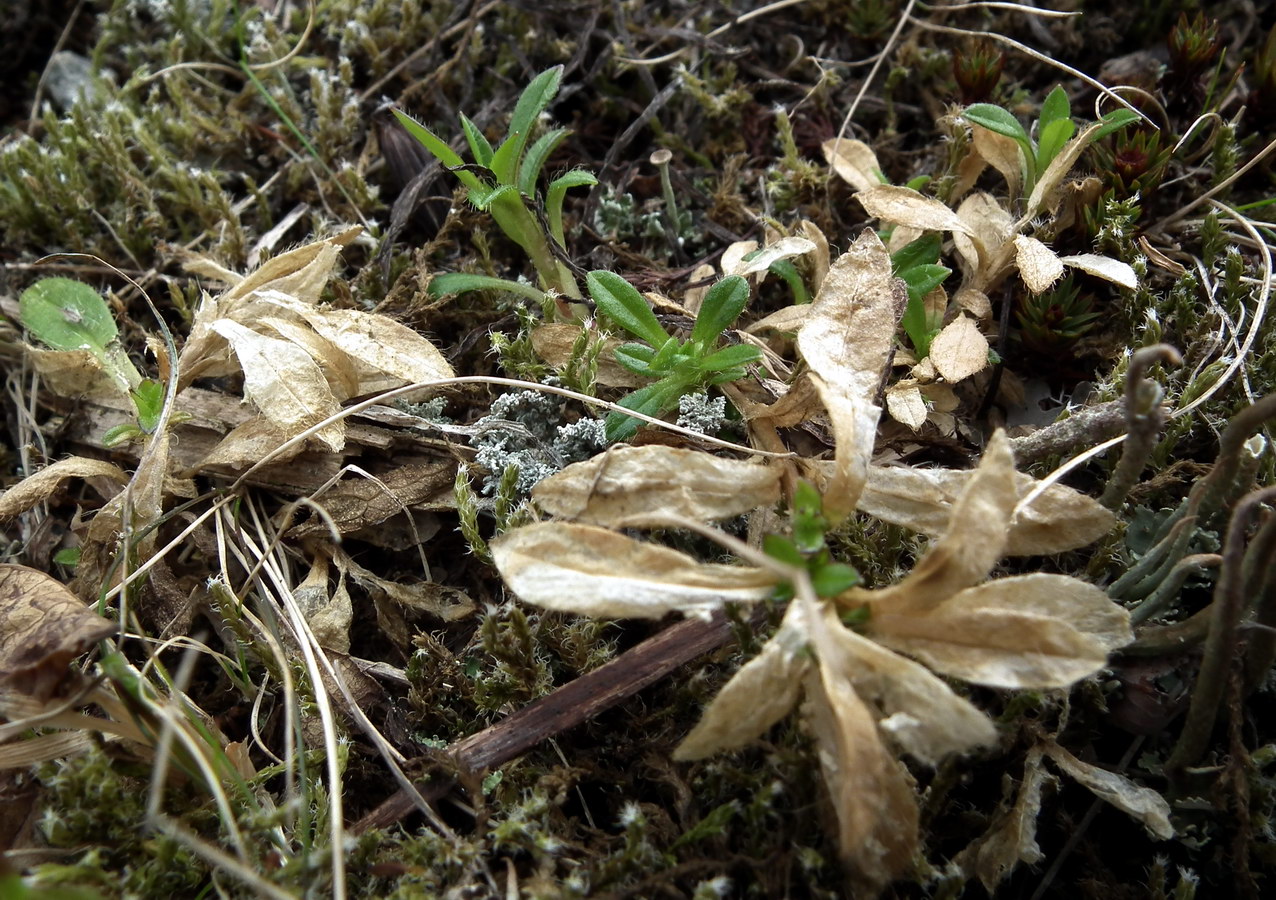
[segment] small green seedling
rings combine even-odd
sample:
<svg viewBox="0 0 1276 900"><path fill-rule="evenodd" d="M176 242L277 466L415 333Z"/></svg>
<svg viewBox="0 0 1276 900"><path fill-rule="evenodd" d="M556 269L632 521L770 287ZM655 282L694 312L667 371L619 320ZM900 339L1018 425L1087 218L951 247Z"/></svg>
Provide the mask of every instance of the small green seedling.
<svg viewBox="0 0 1276 900"><path fill-rule="evenodd" d="M557 93L562 73L561 65L538 74L522 93L514 109L505 139L494 149L477 126L465 114L460 115L461 127L475 162L467 164L444 140L400 110L392 110L402 125L468 189L468 198L478 209L488 211L504 233L527 253L545 290L578 299L581 294L567 266L551 251L550 238L561 248L565 247L562 213L566 191L571 187L597 185L595 176L582 170L569 171L550 182L545 192L544 207L548 233L526 202L536 197L536 186L546 161L569 132L558 127L547 132L529 146L528 141L538 119ZM429 288L434 295L498 287L528 295L528 286L509 281L459 272L435 277Z"/></svg>
<svg viewBox="0 0 1276 900"><path fill-rule="evenodd" d="M817 596L824 598L834 597L860 582L860 576L854 568L846 564L832 561L825 540L825 533L830 526L822 511L822 499L818 491L806 481L800 481L795 489L792 506L792 536L768 535L764 537L763 548L768 555L789 565L805 568L811 574L811 581ZM793 596L792 584L785 582L776 588L776 600L787 600Z"/></svg>
<svg viewBox="0 0 1276 900"><path fill-rule="evenodd" d="M586 276L589 293L601 312L626 331L646 343L627 343L615 349L617 362L634 373L659 379L621 399L620 406L650 416L658 416L677 408L680 396L744 377L747 365L762 359L758 348L740 343L718 349L720 335L735 322L749 299L749 285L743 277L733 275L721 280L707 292L687 342L666 333L642 295L622 277L609 271L593 271ZM606 421L606 436L609 441L625 440L634 434L640 420L613 412Z"/></svg>
<svg viewBox="0 0 1276 900"><path fill-rule="evenodd" d="M942 284L951 273L951 269L939 264L942 240L938 233L928 233L905 246L891 256L893 274L906 282L908 296L908 303L900 324L911 341L919 360L928 356L931 342L938 332L941 323L929 321L925 311L924 299L929 293Z"/></svg>
<svg viewBox="0 0 1276 900"><path fill-rule="evenodd" d="M20 320L31 336L52 349L60 351L86 351L94 357L111 380L133 400L138 422L123 424L108 430L103 437L104 446L112 446L131 438L152 434L158 426L164 400L164 384L143 378L131 361L119 340L117 326L105 301L92 287L72 279L53 277L42 279L24 291L20 298Z"/></svg>
<svg viewBox="0 0 1276 900"><path fill-rule="evenodd" d="M1043 102L1036 129L1037 138L1035 142L1012 114L1001 107L986 103L977 103L966 108L962 115L969 121L996 133L1012 138L1020 147L1022 168L1024 175L1024 195L1030 195L1038 179L1077 131L1077 124L1072 120L1069 99L1061 86L1056 86ZM1138 114L1128 109L1117 109L1105 115L1100 121L1102 126L1087 137L1091 143L1137 120Z"/></svg>

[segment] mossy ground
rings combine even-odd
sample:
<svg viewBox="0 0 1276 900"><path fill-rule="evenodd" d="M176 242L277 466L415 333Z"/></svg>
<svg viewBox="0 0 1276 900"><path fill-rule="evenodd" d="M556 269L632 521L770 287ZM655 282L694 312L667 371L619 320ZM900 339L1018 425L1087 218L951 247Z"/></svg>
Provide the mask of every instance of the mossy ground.
<svg viewBox="0 0 1276 900"><path fill-rule="evenodd" d="M527 274L518 251L439 176L387 251L382 242L403 174L378 151L376 109L389 97L449 138L460 109L495 135L530 76L552 65L566 66L553 118L574 131L549 168L586 167L602 184L569 203L569 258L582 269L612 268L642 287L678 293L692 267L733 241L810 219L841 249L866 225L862 210L822 160L820 143L833 136L905 4L811 0L704 36L754 4L594 3L503 4L335 0L306 4L201 0L95 0L83 6L64 44L97 66L91 100L26 118L46 58L27 53L5 80L0 168L3 292L14 297L39 275L60 273L120 290L107 269L82 256L32 265L47 254L92 254L142 282L179 336L188 327L201 287L179 264L188 250L242 272L260 238L300 208L279 248L362 221L376 240L351 248L331 294L334 305L385 312L431 336L460 374L547 375L526 338L531 315L514 300L476 293L433 301L421 287L437 271ZM539 746L440 806L457 839L444 838L417 819L352 838L347 869L353 897L497 896L513 883L525 897L839 897L847 891L810 742L790 720L748 750L688 766L668 757L718 686L758 644L743 636L607 713ZM1106 252L1136 264L1138 235L1229 175L1275 137L1276 60L1263 50L1274 14L1245 19L1240 3L1203 4L1228 52L1195 74L1173 69L1156 81L1182 3L1075 4L1081 17L1039 20L997 9L924 19L1012 37L1089 74L1139 64L1151 70L1162 148L1174 145L1203 113L1208 123L1167 160L1109 143L1082 164L1101 177L1103 196L1053 243L1060 253ZM377 633L365 599L351 652L406 671L372 711L407 758L419 760L597 666L650 633L650 626L576 620L517 607L447 513L427 549L436 580L467 589L484 611L457 626L421 623L420 652L407 658ZM1276 863L1272 692L1257 692L1244 712L1241 742L1252 758L1215 757L1236 776L1177 809L1180 839L1159 843L1106 805L1090 820L1091 794L1064 782L1047 798L1037 828L1045 863L1019 869L1002 887L1004 897L1163 897L1259 890ZM1023 299L1004 357L1009 370L1064 397L1089 382L1097 400L1119 397L1127 350L1163 341L1183 349L1188 363L1162 378L1174 397L1205 389L1219 373L1210 334L1249 315L1261 270L1256 247L1235 244L1228 220L1201 208L1190 227L1173 230L1178 251L1201 262L1178 276L1140 263L1141 289L1126 293L1086 280L1078 303L1099 318L1071 331L1046 300ZM896 896L958 896L963 884L946 862L991 824L1019 777L1032 735L1050 731L1077 756L1113 767L1129 752L1128 775L1156 788L1177 726L1137 739L1110 721L1121 688L1113 679L1082 684L1068 697L977 693L976 702L1001 717L1002 745L979 757L918 771L926 860ZM243 896L243 885L174 841L138 830L149 772L109 745L9 782L37 790L41 840L60 855L34 868L40 883L83 885L111 897ZM942 118L964 100L989 99L1030 120L1047 91L1062 80L1082 111L1094 96L1082 82L1012 50L985 98L962 98L953 56L974 53L969 38L908 25L861 102L849 135L871 143L892 183L929 173L941 191L956 157ZM1174 507L1217 448L1217 431L1236 410L1276 387L1276 342L1266 324L1238 376L1192 414L1171 422L1132 501L1147 511ZM210 662L198 663L188 693L231 741L247 738L252 694L269 654L246 646L242 684ZM872 584L889 581L910 564L920 545L901 530L865 519L851 521L833 542ZM323 897L329 889L320 825L312 848L280 871L269 868L273 821L242 821L264 873L285 891ZM352 822L394 791L378 755L349 729L346 816ZM1120 536L1090 551L1033 565L1110 582L1129 561ZM967 403L968 432L911 445L911 463L969 461L983 418ZM673 246L661 221L661 182L647 158L659 146L673 150L673 177L688 225ZM225 837L207 797L178 788L167 806L188 830L216 842ZM114 311L136 359L154 325L139 296L121 290ZM1270 159L1218 197L1239 209L1273 197ZM5 47L53 48L53 10L33 17L30 35L0 29ZM768 280L748 310L758 318L791 302L783 282ZM174 566L184 590L216 570L200 548ZM452 396L446 414L469 423L485 414L491 394ZM372 548L359 548L361 565L395 578L404 561ZM1097 461L1076 475L1074 485L1098 493L1112 463ZM21 356L15 327L0 325L0 355L16 371ZM18 447L0 445L5 486L17 480ZM42 407L49 460L69 452ZM1194 585L1182 598L1185 613L1208 603L1208 586ZM7 439L16 440L20 395L6 397ZM1076 834L1079 840L1046 884L1041 874ZM62 528L77 509L71 497L51 510ZM194 631L233 630L233 623L196 621ZM1266 454L1257 481L1273 483L1272 453ZM1231 78L1245 62L1243 105ZM14 532L11 556L32 565ZM255 790L278 792L278 779L263 778ZM679 51L661 64L625 63Z"/></svg>

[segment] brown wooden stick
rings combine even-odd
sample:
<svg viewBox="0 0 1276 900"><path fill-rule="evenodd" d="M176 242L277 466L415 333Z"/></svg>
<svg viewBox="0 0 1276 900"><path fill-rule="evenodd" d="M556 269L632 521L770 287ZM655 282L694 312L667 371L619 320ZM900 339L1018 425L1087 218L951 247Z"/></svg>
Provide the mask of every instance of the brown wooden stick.
<svg viewBox="0 0 1276 900"><path fill-rule="evenodd" d="M715 613L709 620L686 619L658 633L595 670L572 681L487 728L451 744L447 750L461 770L480 773L507 762L544 740L582 723L664 677L674 669L725 643L731 631L724 615ZM412 802L401 789L355 823L350 831L357 835L373 828L385 828L401 820L414 809ZM437 800L452 788L453 781L442 781L424 786L422 792L427 800Z"/></svg>

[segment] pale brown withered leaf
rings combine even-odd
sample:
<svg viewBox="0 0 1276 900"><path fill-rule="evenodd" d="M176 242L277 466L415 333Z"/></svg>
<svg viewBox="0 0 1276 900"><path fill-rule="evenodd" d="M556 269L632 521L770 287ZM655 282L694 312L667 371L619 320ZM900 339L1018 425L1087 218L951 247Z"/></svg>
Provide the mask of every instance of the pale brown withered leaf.
<svg viewBox="0 0 1276 900"><path fill-rule="evenodd" d="M343 248L356 238L363 229L354 227L338 235L308 244L271 259L217 298L205 294L197 309L192 326L179 358L179 390L189 385L195 378L231 374L236 369L225 353L227 341L213 326L218 320L229 319L250 327L262 316L277 313L257 293L268 288L307 304L316 305Z"/></svg>
<svg viewBox="0 0 1276 900"><path fill-rule="evenodd" d="M1040 176L1028 200L1024 219L1030 219L1044 210L1052 213L1060 200L1060 186L1063 180L1073 168L1097 131L1104 127L1103 123L1095 122L1073 137L1058 153Z"/></svg>
<svg viewBox="0 0 1276 900"><path fill-rule="evenodd" d="M989 718L925 668L842 626L831 606L825 609L823 626L830 639L822 644L828 670L852 684L859 695L878 709L882 717L877 724L906 751L922 762L933 765L946 756L993 744L997 738L996 728Z"/></svg>
<svg viewBox="0 0 1276 900"><path fill-rule="evenodd" d="M348 653L350 648L350 629L353 619L353 605L346 586L346 573L344 569L339 570L338 583L335 590L329 592L329 559L320 552L312 559L310 570L303 582L293 590L293 596L320 645L327 649L341 653Z"/></svg>
<svg viewBox="0 0 1276 900"><path fill-rule="evenodd" d="M910 379L897 382L889 387L885 394L886 409L892 418L916 431L926 422L928 413L927 406L916 381ZM861 505L864 497L861 495Z"/></svg>
<svg viewBox="0 0 1276 900"><path fill-rule="evenodd" d="M1094 640L1107 651L1117 649L1131 642L1133 638L1128 611L1110 599L1103 590L1082 580L1054 573L1037 572L994 580L957 594L944 604L943 611L954 613L965 610L1000 610L1058 618Z"/></svg>
<svg viewBox="0 0 1276 900"><path fill-rule="evenodd" d="M788 620L757 655L747 662L718 693L706 708L698 723L674 751L673 758L677 760L692 760L704 758L718 752L738 749L759 736L791 710L796 703L805 673L810 665L809 656L804 653L806 639Z"/></svg>
<svg viewBox="0 0 1276 900"><path fill-rule="evenodd" d="M28 476L0 495L0 519L15 516L50 498L67 480L74 479L88 480L102 479L106 482L121 485L128 483L128 476L120 468L109 462L82 457L70 457L58 461Z"/></svg>
<svg viewBox="0 0 1276 900"><path fill-rule="evenodd" d="M1010 238L1014 223L1010 214L994 196L984 191L978 191L966 198L956 209L956 214L967 227L968 231L977 237L987 253L995 251ZM978 248L973 240L963 232L953 232L953 243L970 271L977 271L989 261L980 259Z"/></svg>
<svg viewBox="0 0 1276 900"><path fill-rule="evenodd" d="M898 301L889 254L874 232L865 230L846 252L834 262L797 337L798 348L814 374L812 380L828 410L837 441L834 476L825 491L825 512L836 519L851 512L862 488L881 410L873 403L887 362L902 305Z"/></svg>
<svg viewBox="0 0 1276 900"><path fill-rule="evenodd" d="M192 468L197 471L213 466L223 466L233 469L246 468L260 461L269 455L275 464L286 462L306 450L305 442L298 442L276 456L275 451L288 441L288 436L262 415L256 415L229 431L210 452Z"/></svg>
<svg viewBox="0 0 1276 900"><path fill-rule="evenodd" d="M946 531L954 502L974 474L974 470L928 469L900 466L871 466L858 509L877 518L935 537ZM1029 507L1020 512L1011 523L1004 552L1007 556L1051 555L1088 545L1110 531L1116 525L1116 517L1092 498L1063 485L1050 485ZM1040 483L1026 473L1015 473L1016 498L1022 499Z"/></svg>
<svg viewBox="0 0 1276 900"><path fill-rule="evenodd" d="M977 237L967 225L953 210L937 199L927 197L912 188L880 184L857 192L854 196L864 207L869 216L877 217L886 222L925 231L955 232L965 234L978 241Z"/></svg>
<svg viewBox="0 0 1276 900"><path fill-rule="evenodd" d="M585 461L575 463L536 484L532 497L541 508L555 516L603 526L624 527L660 522L679 517L707 521L738 515L761 506L777 503L780 497L780 470L760 464L728 459L701 452L657 445L637 447L616 446Z"/></svg>
<svg viewBox="0 0 1276 900"><path fill-rule="evenodd" d="M1063 274L1064 266L1056 253L1043 243L1035 238L1024 235L1018 235L1013 239L1016 250L1016 264L1026 286L1035 294L1039 294L1049 289Z"/></svg>
<svg viewBox="0 0 1276 900"><path fill-rule="evenodd" d="M974 320L965 315L958 315L941 330L931 343L929 357L939 374L951 383L959 382L987 367L989 344Z"/></svg>
<svg viewBox="0 0 1276 900"><path fill-rule="evenodd" d="M340 407L319 367L305 350L290 341L264 336L230 319L220 319L211 328L226 339L235 353L243 370L245 395L275 427L291 437L338 412ZM325 427L314 436L333 451L341 450L345 440L345 423L338 419Z"/></svg>
<svg viewBox="0 0 1276 900"><path fill-rule="evenodd" d="M126 392L118 379L112 376L95 354L87 350L53 350L24 344L24 352L39 375L44 386L58 396L108 400L125 396Z"/></svg>
<svg viewBox="0 0 1276 900"><path fill-rule="evenodd" d="M508 586L522 600L549 609L601 617L658 618L672 611L706 616L725 602L753 602L769 596L777 583L775 574L758 568L700 563L689 556L656 544L641 542L602 528L550 521L526 526L497 537L491 544L492 558Z"/></svg>
<svg viewBox="0 0 1276 900"><path fill-rule="evenodd" d="M824 157L835 173L858 191L864 191L882 184L882 170L874 151L868 144L855 139L835 138L824 141L821 147Z"/></svg>
<svg viewBox="0 0 1276 900"><path fill-rule="evenodd" d="M814 244L815 249L807 257L807 265L812 292L818 293L831 264L830 246L827 238L816 224L808 220L802 220L798 225L798 232Z"/></svg>
<svg viewBox="0 0 1276 900"><path fill-rule="evenodd" d="M429 341L412 329L385 315L352 309L326 309L307 304L271 290L259 292L263 298L296 314L320 335L347 355L361 375L359 393L369 393L403 384L440 380L454 377L455 373L440 351Z"/></svg>
<svg viewBox="0 0 1276 900"><path fill-rule="evenodd" d="M972 142L976 151L984 160L1001 174L1007 183L1007 194L1012 197L1020 196L1023 162L1022 153L1018 143L1014 138L995 132L971 122Z"/></svg>
<svg viewBox="0 0 1276 900"><path fill-rule="evenodd" d="M919 814L911 782L902 764L894 758L881 741L873 715L848 682L822 664L811 668L805 676L804 720L813 737L824 781L827 785L839 826L838 852L866 893L877 891L906 871L917 847Z"/></svg>
<svg viewBox="0 0 1276 900"><path fill-rule="evenodd" d="M43 701L52 697L63 683L72 660L86 652L93 644L116 633L118 625L96 614L60 582L40 571L16 564L0 564L0 634L0 684Z"/></svg>
<svg viewBox="0 0 1276 900"><path fill-rule="evenodd" d="M1067 266L1079 269L1091 275L1102 278L1130 290L1136 289L1138 285L1137 276L1133 268L1128 264L1107 256L1095 254L1078 254L1061 257L1060 261Z"/></svg>
<svg viewBox="0 0 1276 900"><path fill-rule="evenodd" d="M1065 773L1088 789L1096 796L1142 822L1152 836L1159 840L1167 840L1175 836L1175 830L1169 819L1171 808L1162 796L1152 789L1140 786L1124 776L1081 761L1055 742L1051 741L1044 745L1045 754Z"/></svg>
<svg viewBox="0 0 1276 900"><path fill-rule="evenodd" d="M921 612L935 608L959 591L984 580L1004 551L1009 521L1016 501L1013 460L1005 433L999 430L990 439L979 466L970 477L953 507L947 531L926 553L909 574L897 584L872 593L874 605L894 613Z"/></svg>
<svg viewBox="0 0 1276 900"><path fill-rule="evenodd" d="M745 276L766 271L775 262L807 254L816 250L816 245L805 237L789 236L778 240L766 246L748 260L741 259L728 268L725 259L723 263L723 275L738 275Z"/></svg>
<svg viewBox="0 0 1276 900"><path fill-rule="evenodd" d="M1043 787L1054 779L1046 771L1042 762L1042 751L1035 745L1026 756L1023 778L1012 806L1000 814L995 824L981 840L959 856L957 861L965 868L969 865L968 857L973 849L974 871L987 891L992 894L996 887L1020 862L1032 865L1040 861L1043 855L1036 840L1037 820L1040 813Z"/></svg>
<svg viewBox="0 0 1276 900"><path fill-rule="evenodd" d="M263 316L256 321L254 329L266 335L268 329L306 351L319 367L336 399L342 401L361 393L361 376L355 360L313 329L310 325L291 317L285 318L278 315Z"/></svg>
<svg viewBox="0 0 1276 900"><path fill-rule="evenodd" d="M1109 634L1097 635L1084 632L1067 620L1035 611L1030 601L1021 609L1012 608L1016 590L1022 593L1041 588L1060 589L1061 584L1027 583L1019 579L1004 579L964 590L938 609L924 614L895 613L887 606L875 603L866 632L880 643L921 660L932 669L958 679L997 688L1046 689L1065 687L1101 669L1107 663ZM1056 576L1102 594L1098 589L1066 576Z"/></svg>

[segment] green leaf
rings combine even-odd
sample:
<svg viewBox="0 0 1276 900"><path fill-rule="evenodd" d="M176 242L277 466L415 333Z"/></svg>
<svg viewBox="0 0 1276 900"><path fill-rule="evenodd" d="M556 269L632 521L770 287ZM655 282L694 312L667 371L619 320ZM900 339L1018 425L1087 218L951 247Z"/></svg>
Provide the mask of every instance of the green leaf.
<svg viewBox="0 0 1276 900"><path fill-rule="evenodd" d="M620 406L649 416L656 417L671 409L685 386L685 383L676 379L666 378L628 394L618 402ZM626 440L634 434L642 421L618 412L613 412L607 417L605 425L605 436L609 442Z"/></svg>
<svg viewBox="0 0 1276 900"><path fill-rule="evenodd" d="M537 181L547 159L569 133L567 129L557 128L544 134L533 143L524 157L519 167L518 178L518 189L526 196L534 196Z"/></svg>
<svg viewBox="0 0 1276 900"><path fill-rule="evenodd" d="M445 273L437 275L431 280L428 289L429 296L437 298L450 294L457 294L470 291L491 289L509 291L541 303L545 297L544 292L531 285L505 279L484 275L465 273Z"/></svg>
<svg viewBox="0 0 1276 900"><path fill-rule="evenodd" d="M144 440L148 434L132 422L126 422L112 427L106 430L101 437L102 446L109 449L126 443L135 439Z"/></svg>
<svg viewBox="0 0 1276 900"><path fill-rule="evenodd" d="M151 379L144 379L130 394L137 412L138 424L142 431L148 434L153 434L158 426L165 398L165 384Z"/></svg>
<svg viewBox="0 0 1276 900"><path fill-rule="evenodd" d="M571 187L596 185L598 181L594 175L584 170L571 170L553 180L547 188L545 205L551 233L560 246L565 247L565 241L562 217L563 205L566 191Z"/></svg>
<svg viewBox="0 0 1276 900"><path fill-rule="evenodd" d="M514 185L516 171L529 137L538 117L547 107L557 92L563 69L561 65L547 70L536 76L523 91L512 115L506 139L493 157L491 166L500 183Z"/></svg>
<svg viewBox="0 0 1276 900"><path fill-rule="evenodd" d="M637 374L652 377L659 377L662 373L658 372L652 368L651 363L656 351L646 345L634 343L626 343L616 348L614 354L618 363L628 370Z"/></svg>
<svg viewBox="0 0 1276 900"><path fill-rule="evenodd" d="M405 129L423 145L441 164L450 169L465 186L474 189L481 187L481 181L476 175L463 169L464 161L448 144L428 129L400 110L394 108L392 112Z"/></svg>
<svg viewBox="0 0 1276 900"><path fill-rule="evenodd" d="M460 117L463 131L475 161L481 166L489 167L493 154L493 148L476 124L461 112Z"/></svg>
<svg viewBox="0 0 1276 900"><path fill-rule="evenodd" d="M88 350L98 356L104 355L106 346L118 337L117 328L105 301L92 287L72 279L56 277L42 279L24 291L20 298L20 316L22 323L35 338L55 350Z"/></svg>
<svg viewBox="0 0 1276 900"><path fill-rule="evenodd" d="M491 188L484 186L469 189L468 198L478 210L488 210L493 204L503 197L512 195L521 201L521 196L513 185L501 184ZM517 241L520 237L515 234L510 234L507 230L507 235Z"/></svg>
<svg viewBox="0 0 1276 900"><path fill-rule="evenodd" d="M938 233L930 232L916 239L891 255L892 268L895 274L902 277L901 273L920 265L937 263L940 255L942 244L942 238Z"/></svg>
<svg viewBox="0 0 1276 900"><path fill-rule="evenodd" d="M61 565L72 567L77 566L80 560L81 554L81 547L68 547L58 550L53 556L53 561Z"/></svg>
<svg viewBox="0 0 1276 900"><path fill-rule="evenodd" d="M827 527L827 522L822 513L823 500L818 491L809 482L799 481L794 493L792 508L792 525L793 539L798 549L804 553L815 553L824 547L824 534Z"/></svg>
<svg viewBox="0 0 1276 900"><path fill-rule="evenodd" d="M1076 126L1072 119L1056 119L1040 129L1036 164L1038 169L1038 175L1044 172L1046 168L1064 146L1072 137L1076 130Z"/></svg>
<svg viewBox="0 0 1276 900"><path fill-rule="evenodd" d="M1024 154L1030 168L1035 167L1036 150L1027 132L1010 112L992 104L978 103L966 108L962 115L967 120L997 133L1014 139L1019 145Z"/></svg>
<svg viewBox="0 0 1276 900"><path fill-rule="evenodd" d="M1104 125L1090 137L1091 143L1100 139L1140 119L1139 115L1131 110L1123 108L1108 113L1099 120Z"/></svg>
<svg viewBox="0 0 1276 900"><path fill-rule="evenodd" d="M122 391L129 391L143 380L117 338L118 332L110 311L102 297L90 286L71 279L55 277L42 279L21 293L19 307L20 320L32 337L57 351L85 350L93 355Z"/></svg>
<svg viewBox="0 0 1276 900"><path fill-rule="evenodd" d="M712 286L704 298L691 333L691 341L710 346L739 316L749 299L749 284L742 276L734 275L722 279Z"/></svg>
<svg viewBox="0 0 1276 900"><path fill-rule="evenodd" d="M934 264L922 264L898 273L898 277L902 278L907 285L910 302L915 298L920 300L945 281L952 270L942 265Z"/></svg>
<svg viewBox="0 0 1276 900"><path fill-rule="evenodd" d="M1038 132L1039 138L1044 129L1056 121L1071 119L1070 103L1067 94L1059 84L1054 89L1049 93L1043 102L1038 120Z"/></svg>
<svg viewBox="0 0 1276 900"><path fill-rule="evenodd" d="M768 269L770 273L782 278L791 289L794 299L794 305L803 305L811 302L811 298L797 269L790 260L784 259L773 262Z"/></svg>
<svg viewBox="0 0 1276 900"><path fill-rule="evenodd" d="M588 272L586 281L589 294L602 312L619 326L654 347L659 348L664 346L669 336L661 326L647 302L636 289L618 274L603 270Z"/></svg>
<svg viewBox="0 0 1276 900"><path fill-rule="evenodd" d="M812 584L817 595L821 597L832 597L837 595L859 583L861 579L858 572L852 567L842 563L826 562L812 568L811 576Z"/></svg>
<svg viewBox="0 0 1276 900"><path fill-rule="evenodd" d="M702 358L695 363L696 368L706 372L722 370L746 365L758 362L762 357L761 351L756 347L746 344L738 344L723 348Z"/></svg>
<svg viewBox="0 0 1276 900"><path fill-rule="evenodd" d="M788 538L780 535L769 534L763 537L763 551L773 558L790 565L806 567L806 559L798 549L794 542Z"/></svg>

